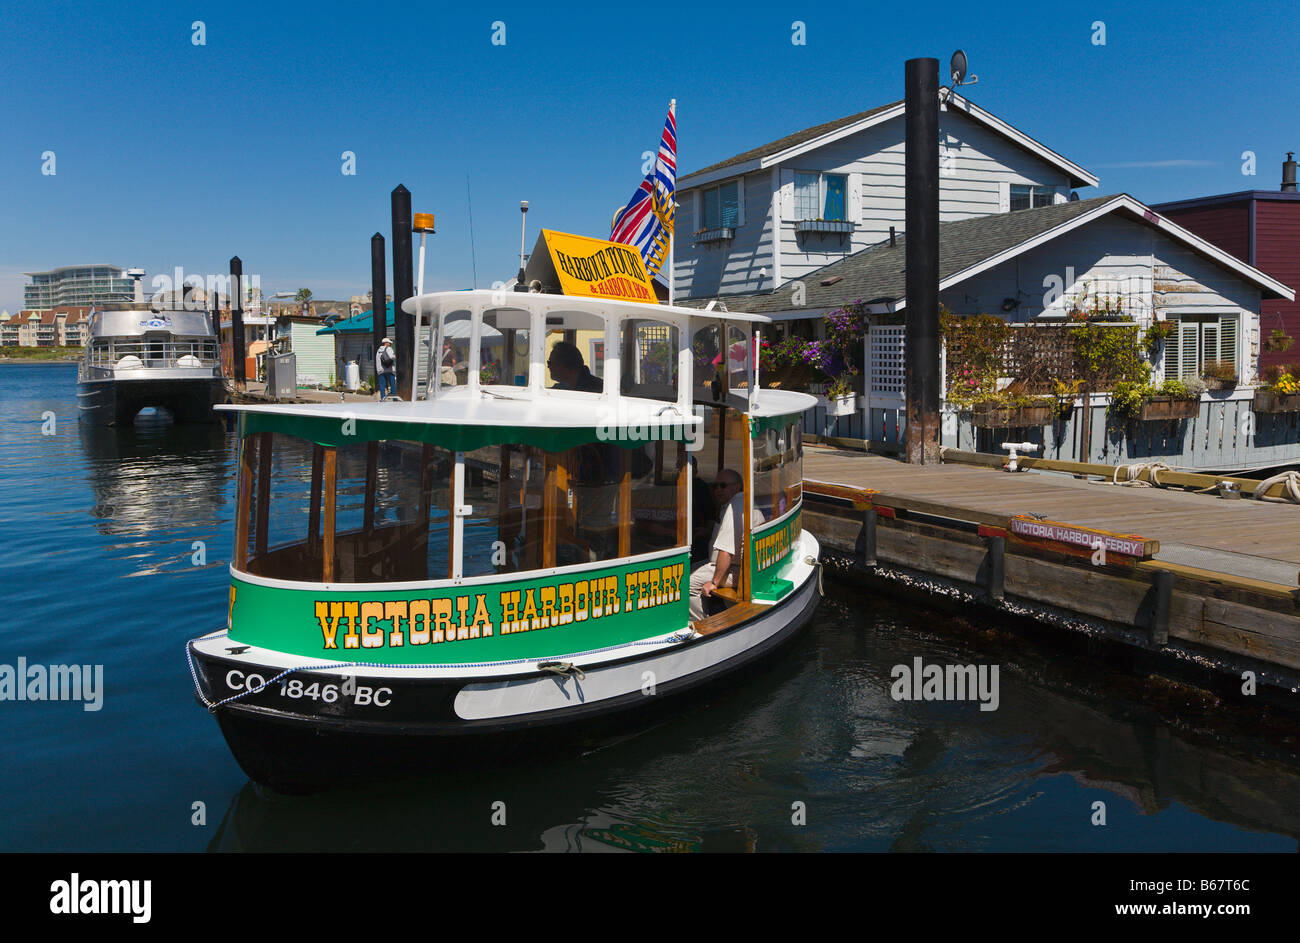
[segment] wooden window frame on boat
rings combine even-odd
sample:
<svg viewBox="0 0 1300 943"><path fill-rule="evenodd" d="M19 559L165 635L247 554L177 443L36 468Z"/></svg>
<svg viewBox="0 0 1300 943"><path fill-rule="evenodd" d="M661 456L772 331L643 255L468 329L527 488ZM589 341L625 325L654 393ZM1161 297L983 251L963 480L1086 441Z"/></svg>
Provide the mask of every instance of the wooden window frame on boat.
<svg viewBox="0 0 1300 943"><path fill-rule="evenodd" d="M596 566L653 553L689 550L690 464L685 442L675 442L675 467L670 472L666 459L670 442L654 440L654 477L644 479L643 487L673 489L662 506L676 509L669 532L670 546L634 550L635 496L637 479L632 475L635 450L617 446L618 469L599 473L610 499L616 502L617 526L602 545L588 544L581 531L570 498L571 490L582 487L578 479L582 446L556 451L514 443L499 445L497 507L494 515L497 540L514 545L506 516L515 482L512 457L516 452L526 456L519 503L523 529L529 536L520 549L518 566L470 577L539 573L559 569L558 547L570 543L605 555L589 562ZM275 432L258 430L242 438L239 466L234 569L242 575L290 582L265 558L294 547L320 548L320 582L331 583L348 568L341 563L338 527L339 447L311 443L311 466L305 541L267 551ZM430 572L426 579L369 581L345 577L351 583L464 581L466 577L466 517L471 514L467 498L467 453L441 450L435 443L420 443L420 467L413 525L423 528L424 538L407 533L416 553L426 552L433 516L439 451L450 460L447 509L447 569L441 576ZM362 522L350 535L371 535L378 529L377 514L380 441L371 439L353 447L365 447ZM540 490L527 471L527 462L539 462L542 470Z"/></svg>

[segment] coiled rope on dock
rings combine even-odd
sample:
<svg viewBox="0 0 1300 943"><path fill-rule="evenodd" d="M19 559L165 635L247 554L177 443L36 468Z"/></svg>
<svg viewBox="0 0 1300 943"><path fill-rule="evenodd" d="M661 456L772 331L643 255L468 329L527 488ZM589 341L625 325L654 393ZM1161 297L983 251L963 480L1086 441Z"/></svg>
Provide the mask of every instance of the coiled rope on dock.
<svg viewBox="0 0 1300 943"><path fill-rule="evenodd" d="M1124 465L1116 465L1112 477L1112 483L1132 487L1166 487L1159 480L1159 472L1176 470L1160 460L1151 462L1140 462ZM1149 473L1149 480L1141 480L1137 477L1145 470ZM1125 473L1125 480L1119 481L1119 475L1122 469Z"/></svg>
<svg viewBox="0 0 1300 943"><path fill-rule="evenodd" d="M1294 503L1300 503L1300 475L1292 469L1262 481L1254 490L1251 496L1257 500L1263 499L1272 486L1279 484L1283 485L1282 493L1279 497L1287 499Z"/></svg>

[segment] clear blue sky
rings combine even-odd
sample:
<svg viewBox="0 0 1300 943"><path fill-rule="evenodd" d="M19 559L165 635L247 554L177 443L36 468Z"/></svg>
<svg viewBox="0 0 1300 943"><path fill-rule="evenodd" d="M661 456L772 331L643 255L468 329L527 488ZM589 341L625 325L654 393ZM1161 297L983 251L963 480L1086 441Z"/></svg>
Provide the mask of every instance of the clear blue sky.
<svg viewBox="0 0 1300 943"><path fill-rule="evenodd" d="M643 151L655 149L669 99L678 98L679 168L685 173L798 129L901 98L904 59L965 49L980 83L965 91L972 100L1100 176L1101 185L1082 196L1127 191L1148 203L1278 185L1285 150L1300 149L1296 19L1292 5L1152 3L745 4L743 10L691 4L600 4L569 10L550 4L315 4L245 3L38 4L6 3L0 30L0 308L21 308L23 271L98 260L159 271L223 272L234 253L270 292L310 286L319 298L363 293L369 287L369 236L390 230L388 192L401 181L413 192L415 210L438 214L426 279L431 289L470 287L472 276L466 174L471 185L479 286L510 276L517 266L520 198L530 200L528 249L540 226L600 236L639 180ZM1258 154L1258 176L1242 176L1240 155L1247 149ZM339 173L345 149L356 153L356 176ZM42 152L55 151L57 175L42 176ZM790 42L795 20L806 23L806 46ZM193 46L191 23L205 23L206 46ZM505 46L492 45L492 23L505 22ZM1105 22L1106 46L1090 42L1097 20Z"/></svg>

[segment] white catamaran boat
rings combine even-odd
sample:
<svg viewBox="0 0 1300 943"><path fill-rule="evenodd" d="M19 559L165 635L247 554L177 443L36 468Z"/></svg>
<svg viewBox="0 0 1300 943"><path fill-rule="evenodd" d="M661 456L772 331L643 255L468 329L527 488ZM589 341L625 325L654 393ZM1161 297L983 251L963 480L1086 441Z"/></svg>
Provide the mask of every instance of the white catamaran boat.
<svg viewBox="0 0 1300 943"><path fill-rule="evenodd" d="M238 513L227 628L191 641L187 650L198 698L215 716L237 760L253 780L287 791L317 787L411 765L443 763L482 743L511 747L665 703L771 653L806 624L820 599L817 540L801 528L801 416L815 401L802 393L757 389L752 353L759 316L554 294L474 291L422 294L402 306L430 336L428 383L415 402L224 406L239 415ZM691 568L705 566L715 520L707 482L744 482L730 506L739 537L734 584L700 599L705 615L691 618ZM586 366L571 367L575 349Z"/></svg>
<svg viewBox="0 0 1300 943"><path fill-rule="evenodd" d="M90 334L78 373L78 400L81 418L97 425L130 425L142 408L165 408L176 422L214 422L213 406L226 398L218 344L209 316L205 312L164 308L158 311L143 303L91 312Z"/></svg>

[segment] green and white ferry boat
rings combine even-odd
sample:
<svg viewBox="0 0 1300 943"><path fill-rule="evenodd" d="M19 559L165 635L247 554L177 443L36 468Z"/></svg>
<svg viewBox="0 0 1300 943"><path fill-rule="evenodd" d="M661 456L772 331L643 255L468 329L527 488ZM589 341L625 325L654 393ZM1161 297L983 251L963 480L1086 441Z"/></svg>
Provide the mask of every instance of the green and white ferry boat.
<svg viewBox="0 0 1300 943"><path fill-rule="evenodd" d="M464 291L422 294L402 305L429 341L428 382L414 402L220 406L237 413L240 441L237 518L227 628L188 642L188 657L198 699L214 714L236 759L252 780L283 790L310 789L408 767L451 765L473 745L516 747L668 702L768 655L806 624L820 600L818 542L801 527L802 414L815 400L798 392L758 389L752 353L763 316L560 294ZM705 616L692 620L689 605L692 568L707 566L715 515L708 493L716 480L733 481L740 476L743 551L735 584L704 597ZM586 366L565 372L576 348Z"/></svg>

